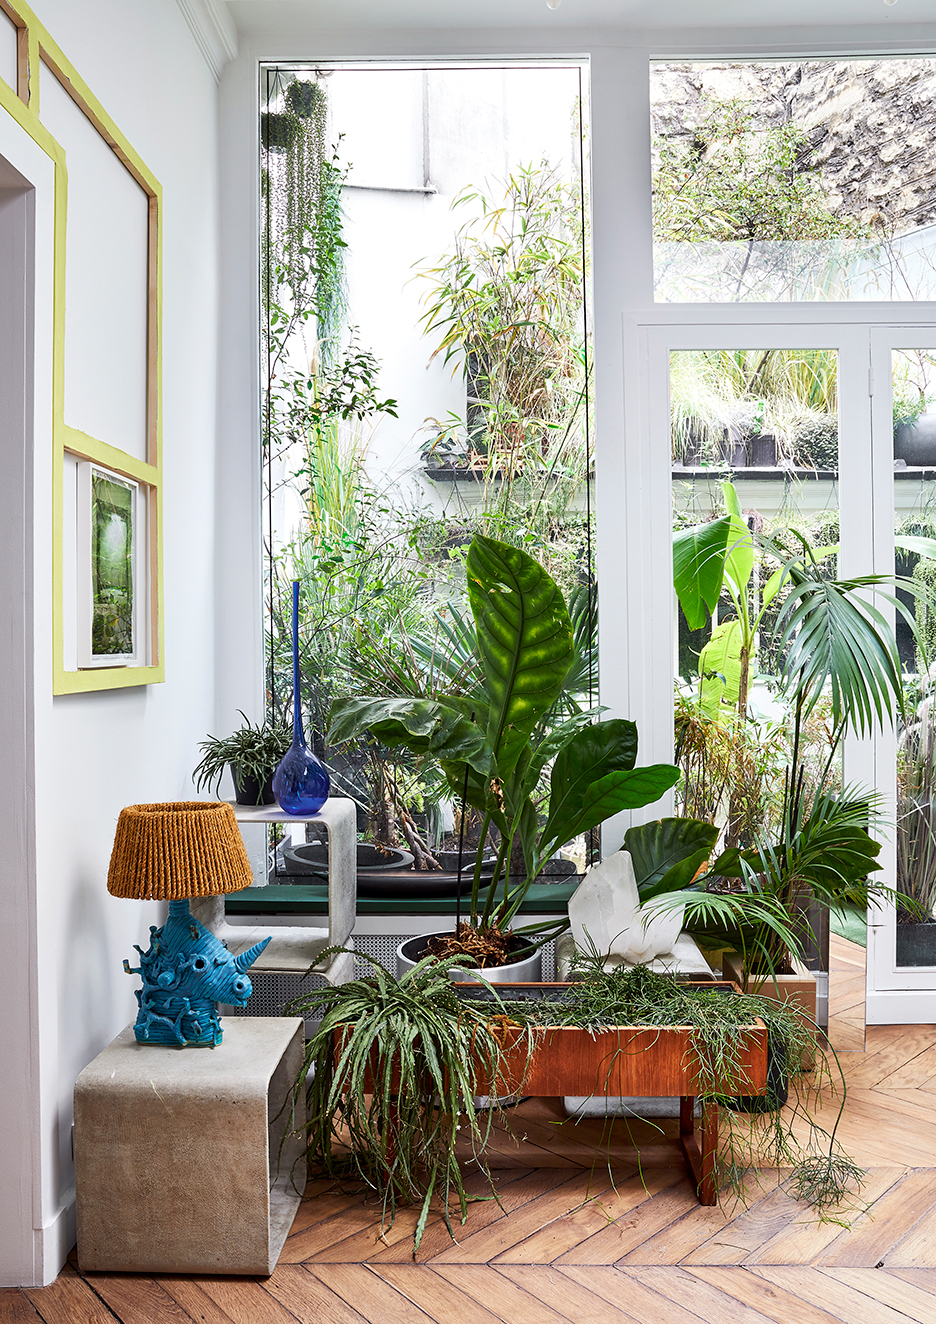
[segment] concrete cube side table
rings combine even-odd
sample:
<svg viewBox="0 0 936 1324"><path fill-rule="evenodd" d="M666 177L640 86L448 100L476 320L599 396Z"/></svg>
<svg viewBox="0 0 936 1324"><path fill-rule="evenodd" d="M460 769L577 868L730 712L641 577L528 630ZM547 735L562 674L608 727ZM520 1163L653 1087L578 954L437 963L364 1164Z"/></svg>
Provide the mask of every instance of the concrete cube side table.
<svg viewBox="0 0 936 1324"><path fill-rule="evenodd" d="M222 1044L215 1048L176 1049L137 1043L129 1026L79 1075L75 1089L75 1149L79 1261L82 1270L100 1271L267 1275L273 1271L297 1209L306 1178L299 1137L286 1135L305 1120L293 1116L287 1102L304 1055L303 1022L298 1018L224 1018Z"/></svg>

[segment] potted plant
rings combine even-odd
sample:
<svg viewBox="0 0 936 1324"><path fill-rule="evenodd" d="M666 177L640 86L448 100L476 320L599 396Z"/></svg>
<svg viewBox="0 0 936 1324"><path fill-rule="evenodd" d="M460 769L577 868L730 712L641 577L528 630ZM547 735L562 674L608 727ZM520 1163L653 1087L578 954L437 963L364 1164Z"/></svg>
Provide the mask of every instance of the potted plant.
<svg viewBox="0 0 936 1324"><path fill-rule="evenodd" d="M414 1259L434 1200L439 1206L451 1235L453 1206L465 1222L468 1199L462 1179L466 1162L488 1174L483 1151L492 1129L492 1112L464 1106L479 1091L494 1097L523 1090L550 1094L675 1092L685 1098L680 1133L704 1203L714 1203L718 1185L742 1195L741 1180L756 1159L770 1169L793 1169L791 1188L823 1217L834 1217L844 1195L860 1182L860 1172L829 1136L813 1124L803 1145L790 1126L829 1076L823 1057L824 1079L805 1086L794 1071L799 1108L751 1119L720 1106L742 1091L761 1093L767 1088L766 1040L769 1035L793 1062L814 1042L814 1029L783 1005L709 985L684 985L641 966L606 973L592 964L574 984L545 986L542 1000L502 1001L495 986L453 986L446 962L427 957L397 980L376 961L370 978L313 990L293 1002L286 1012L317 1020L295 1088L296 1113L302 1098L310 1171L363 1182L381 1202L386 1223L404 1203L420 1207L414 1234ZM692 1096L706 1099L702 1151L692 1153ZM718 1153L714 1144L719 1122L723 1128Z"/></svg>
<svg viewBox="0 0 936 1324"><path fill-rule="evenodd" d="M729 671L736 679L728 700L731 722L746 722L748 683L755 639L769 602L780 603L776 627L783 663L778 685L792 706L791 742L777 832L762 832L742 850L731 838L734 814L729 806L728 849L711 862L708 875L695 883L695 892L661 894L668 890L657 878L642 890L642 899L666 906L684 904L699 930L723 946L733 942L739 954L739 964L728 966L744 983L779 990L779 980L809 976L793 967L809 931L804 912L813 898L824 906L896 896L893 890L868 878L878 866L879 845L870 835L877 797L853 788L835 789L831 775L835 757L847 730L862 734L904 709L901 669L893 629L867 594L882 595L915 629L911 614L893 593L893 581L879 575L840 580L824 577L819 561L836 549L821 549L817 557L805 543L796 555L751 532L744 522L733 487L725 483L726 517L675 535L674 582L686 618L695 629L726 589L735 607L736 619L725 623L724 657L712 683L726 690ZM804 764L804 728L820 700L828 706L828 742L824 766L810 778ZM778 567L764 586L759 607L751 578L757 555L772 557ZM715 878L741 880L741 887L714 896L710 889ZM930 554L929 539L904 539L900 542ZM919 592L902 579L900 588Z"/></svg>
<svg viewBox="0 0 936 1324"><path fill-rule="evenodd" d="M633 722L616 719L595 722L593 711L559 715L556 707L576 658L572 624L560 590L543 568L522 549L476 534L467 556L468 598L474 622L480 687L467 694L456 688L431 699L371 697L339 700L332 705L329 741L345 741L367 731L391 748L400 746L440 764L452 794L483 814L472 874L467 922L433 942L431 950L439 956L470 955L486 970L508 965L546 938L513 934L512 924L530 886L549 857L566 842L596 826L612 814L653 802L675 783L679 771L669 764L637 768L637 729ZM491 824L499 831L499 844L492 878L482 904L480 886L485 844ZM512 883L512 848L517 842L525 876Z"/></svg>
<svg viewBox="0 0 936 1324"><path fill-rule="evenodd" d="M273 804L272 775L292 742L292 729L286 722L265 720L255 726L240 712L244 723L226 738L209 737L199 745L203 757L192 773L197 791L216 789L225 768L229 766L234 782L236 803L247 805Z"/></svg>

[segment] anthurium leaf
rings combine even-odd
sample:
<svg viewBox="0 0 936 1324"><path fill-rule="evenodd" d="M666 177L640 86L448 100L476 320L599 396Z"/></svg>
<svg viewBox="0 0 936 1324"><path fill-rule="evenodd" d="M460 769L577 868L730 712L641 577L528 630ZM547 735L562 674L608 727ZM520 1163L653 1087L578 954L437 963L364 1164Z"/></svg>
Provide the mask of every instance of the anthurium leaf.
<svg viewBox="0 0 936 1324"><path fill-rule="evenodd" d="M754 564L754 547L752 535L743 517L736 490L733 484L727 481L722 484L724 500L730 523L727 552L724 567L724 576L732 582L739 597L744 593L750 580Z"/></svg>
<svg viewBox="0 0 936 1324"><path fill-rule="evenodd" d="M455 705L448 702L405 698L360 698L339 700L332 705L328 743L338 744L369 731L379 740L391 747L403 746L418 755L429 755L440 759L468 761L482 773L490 772L490 759L482 728L472 721Z"/></svg>
<svg viewBox="0 0 936 1324"><path fill-rule="evenodd" d="M718 837L718 828L702 820L672 817L633 827L625 834L623 846L631 855L638 889L642 902L664 890L678 890L689 886L699 868L709 857Z"/></svg>
<svg viewBox="0 0 936 1324"><path fill-rule="evenodd" d="M706 624L706 608L710 613L715 609L721 589L731 523L730 518L723 518L677 532L673 538L673 574L675 591L690 629L699 629Z"/></svg>
<svg viewBox="0 0 936 1324"><path fill-rule="evenodd" d="M551 772L549 816L542 832L541 853L545 854L621 810L640 807L657 799L678 780L679 770L671 765L656 765L635 769L637 735L634 723L612 718L573 734L557 755Z"/></svg>
<svg viewBox="0 0 936 1324"><path fill-rule="evenodd" d="M572 626L562 594L553 580L534 559L519 549L477 534L470 545L467 561L468 591L484 673L484 685L490 705L486 733L499 774L504 778L513 770L537 723L558 699L575 656Z"/></svg>
<svg viewBox="0 0 936 1324"><path fill-rule="evenodd" d="M741 673L741 649L742 637L739 623L733 620L717 626L713 632L711 638L701 651L699 659L700 685L700 709L714 720L724 708L733 708L737 706Z"/></svg>

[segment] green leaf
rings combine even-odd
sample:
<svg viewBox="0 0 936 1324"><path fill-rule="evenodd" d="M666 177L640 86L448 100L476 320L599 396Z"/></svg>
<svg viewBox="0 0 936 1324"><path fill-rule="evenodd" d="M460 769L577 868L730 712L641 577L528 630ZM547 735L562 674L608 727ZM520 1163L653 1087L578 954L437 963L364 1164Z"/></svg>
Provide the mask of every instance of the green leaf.
<svg viewBox="0 0 936 1324"><path fill-rule="evenodd" d="M700 687L700 709L711 718L716 721L724 708L736 707L739 696L741 669L741 652L742 636L739 621L733 620L716 627L709 642L702 649L699 657Z"/></svg>
<svg viewBox="0 0 936 1324"><path fill-rule="evenodd" d="M718 837L718 828L702 820L672 817L633 827L625 834L623 846L631 855L640 898L643 903L661 891L678 890L688 887L699 868L709 857Z"/></svg>
<svg viewBox="0 0 936 1324"><path fill-rule="evenodd" d="M894 541L896 547L927 558L936 560L936 540L924 537L897 535Z"/></svg>
<svg viewBox="0 0 936 1324"><path fill-rule="evenodd" d="M754 561L754 545L752 535L742 515L737 493L732 483L726 481L722 483L723 494L730 524L728 539L728 548L724 565L724 577L731 581L739 597L745 592L753 571Z"/></svg>
<svg viewBox="0 0 936 1324"><path fill-rule="evenodd" d="M363 698L338 700L332 706L328 741L332 744L342 743L368 731L389 747L403 746L418 755L429 755L440 759L467 761L484 773L489 772L490 760L482 729L460 710L455 701L437 701L403 698Z"/></svg>
<svg viewBox="0 0 936 1324"><path fill-rule="evenodd" d="M721 590L731 522L728 516L673 534L673 573L675 590L690 629L701 629L706 623L706 609L710 612L714 611Z"/></svg>
<svg viewBox="0 0 936 1324"><path fill-rule="evenodd" d="M572 626L562 595L553 580L533 558L517 548L476 534L469 549L467 561L468 589L484 671L485 687L491 704L486 734L500 776L509 775L538 722L557 700L575 657Z"/></svg>
<svg viewBox="0 0 936 1324"><path fill-rule="evenodd" d="M680 772L672 764L635 768L637 737L635 724L619 719L612 719L578 731L565 744L555 759L550 780L550 806L548 820L542 831L541 854L545 854L621 810L640 807L657 799L676 783Z"/></svg>

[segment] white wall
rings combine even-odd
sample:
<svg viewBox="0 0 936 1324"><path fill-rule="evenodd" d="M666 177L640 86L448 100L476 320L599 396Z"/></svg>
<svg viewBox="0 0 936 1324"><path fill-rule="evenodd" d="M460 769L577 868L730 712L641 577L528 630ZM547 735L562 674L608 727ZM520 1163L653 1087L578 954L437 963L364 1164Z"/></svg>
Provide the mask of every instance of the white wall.
<svg viewBox="0 0 936 1324"><path fill-rule="evenodd" d="M37 948L31 981L20 968L16 997L33 1015L27 1100L6 1088L0 1092L0 1125L5 1167L15 1145L33 1141L30 1236L12 1245L0 1235L0 1283L25 1284L51 1280L74 1241L70 1132L72 1091L76 1075L134 1015L133 980L123 974L121 963L160 918L156 905L117 900L106 893L106 872L118 812L126 803L189 798L198 740L215 727L216 603L218 591L216 469L227 462L216 441L218 317L217 87L174 0L128 5L118 0L35 0L37 15L164 187L163 435L164 453L165 684L52 698L51 455L47 397L38 400L33 498L32 672L26 679L34 689L35 793L25 812L27 834L34 832L35 877L9 876L10 855L5 853L2 884L5 897L31 885ZM77 245L75 278L91 289L96 276L108 277L107 256ZM47 383L50 346L47 334L37 349L37 383ZM254 615L250 595L232 595L234 614ZM87 409L103 416L109 402L86 395ZM241 657L236 650L224 663L236 675ZM94 389L106 393L106 372Z"/></svg>

